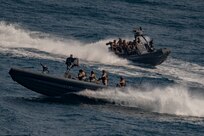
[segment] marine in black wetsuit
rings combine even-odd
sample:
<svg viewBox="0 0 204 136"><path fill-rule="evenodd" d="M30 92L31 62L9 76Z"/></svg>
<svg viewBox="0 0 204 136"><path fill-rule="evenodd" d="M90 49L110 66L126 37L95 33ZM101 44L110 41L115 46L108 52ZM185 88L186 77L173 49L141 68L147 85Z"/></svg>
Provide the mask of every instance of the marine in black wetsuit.
<svg viewBox="0 0 204 136"><path fill-rule="evenodd" d="M65 63L67 66L67 70L70 70L72 67L77 66L78 66L78 58L73 58L73 56L71 53L70 57L67 58Z"/></svg>

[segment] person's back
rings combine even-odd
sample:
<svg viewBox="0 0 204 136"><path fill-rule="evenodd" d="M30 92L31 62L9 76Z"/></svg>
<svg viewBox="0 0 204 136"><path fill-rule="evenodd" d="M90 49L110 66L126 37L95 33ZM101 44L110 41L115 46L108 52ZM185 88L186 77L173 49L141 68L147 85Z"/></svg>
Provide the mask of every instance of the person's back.
<svg viewBox="0 0 204 136"><path fill-rule="evenodd" d="M71 68L72 63L74 60L73 55L71 53L70 57L67 58L65 64L67 65L67 69L69 69L70 66Z"/></svg>
<svg viewBox="0 0 204 136"><path fill-rule="evenodd" d="M120 37L117 43L119 46L122 46L122 39Z"/></svg>

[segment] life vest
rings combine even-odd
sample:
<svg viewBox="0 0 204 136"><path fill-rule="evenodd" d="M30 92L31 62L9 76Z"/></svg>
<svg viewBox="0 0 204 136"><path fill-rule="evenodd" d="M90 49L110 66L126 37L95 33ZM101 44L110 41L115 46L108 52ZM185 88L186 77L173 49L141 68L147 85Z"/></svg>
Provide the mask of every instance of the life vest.
<svg viewBox="0 0 204 136"><path fill-rule="evenodd" d="M121 87L127 86L126 85L126 81L124 79L120 80L120 84L119 82L120 86Z"/></svg>
<svg viewBox="0 0 204 136"><path fill-rule="evenodd" d="M83 71L79 73L78 76L79 81L80 80L84 80L84 79L86 76L85 72Z"/></svg>
<svg viewBox="0 0 204 136"><path fill-rule="evenodd" d="M90 80L90 82L92 82L96 81L96 76L93 72L93 74L91 74L89 78Z"/></svg>
<svg viewBox="0 0 204 136"><path fill-rule="evenodd" d="M101 79L102 79L102 83L105 85L108 85L108 75L106 71L104 74L103 72Z"/></svg>

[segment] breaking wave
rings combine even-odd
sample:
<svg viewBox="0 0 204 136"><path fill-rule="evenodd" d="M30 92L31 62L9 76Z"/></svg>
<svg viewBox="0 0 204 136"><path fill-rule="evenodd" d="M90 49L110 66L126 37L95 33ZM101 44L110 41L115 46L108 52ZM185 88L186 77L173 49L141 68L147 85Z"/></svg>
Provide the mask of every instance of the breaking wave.
<svg viewBox="0 0 204 136"><path fill-rule="evenodd" d="M71 54L73 54L81 59L89 61L98 62L105 64L124 64L129 62L126 60L122 60L113 54L112 55L104 45L109 40L104 40L93 43L87 44L84 43L76 40L70 39L66 40L55 37L45 34L38 32L33 32L26 30L15 24L8 24L4 22L0 22L0 40L1 42L0 47L12 49L13 48L31 48L50 53L55 54L61 55L68 56ZM3 50L2 48L0 51ZM29 56L29 54L26 55ZM24 55L26 54L21 54Z"/></svg>
<svg viewBox="0 0 204 136"><path fill-rule="evenodd" d="M130 107L134 107L143 109L149 111L160 113L172 114L176 115L191 116L204 117L204 108L203 110L204 103L204 99L201 98L197 96L192 96L189 92L188 88L183 87L179 86L172 86L174 87L158 88L152 88L150 87L145 89L141 89L127 88L126 90L114 89L109 89L97 91L93 91L87 90L80 92L80 96L81 95L88 97L99 99L103 99L112 103L119 105Z"/></svg>

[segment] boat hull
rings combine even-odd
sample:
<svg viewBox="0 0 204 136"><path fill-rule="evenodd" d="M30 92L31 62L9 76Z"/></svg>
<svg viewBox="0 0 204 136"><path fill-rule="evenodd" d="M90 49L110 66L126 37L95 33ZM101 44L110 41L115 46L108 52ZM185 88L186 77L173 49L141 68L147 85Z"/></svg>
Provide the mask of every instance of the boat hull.
<svg viewBox="0 0 204 136"><path fill-rule="evenodd" d="M50 75L37 72L34 72L23 69L15 68L11 68L9 72L10 75L14 81L27 88L38 93L48 96L60 96L64 95L68 93L72 93L81 91L86 89L95 90L99 89L106 88L106 86L89 82L81 81L72 79L62 78L55 77Z"/></svg>
<svg viewBox="0 0 204 136"><path fill-rule="evenodd" d="M159 49L149 53L139 55L137 54L115 54L122 58L128 59L129 60L133 62L134 63L140 63L149 65L154 66L159 65L165 61L170 53L171 53L170 49L164 48L163 49Z"/></svg>

